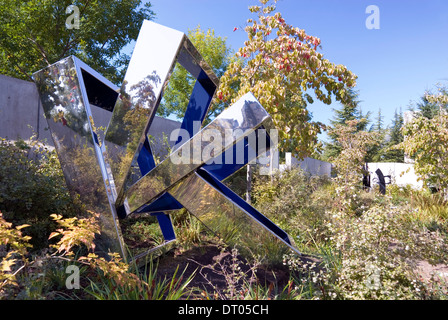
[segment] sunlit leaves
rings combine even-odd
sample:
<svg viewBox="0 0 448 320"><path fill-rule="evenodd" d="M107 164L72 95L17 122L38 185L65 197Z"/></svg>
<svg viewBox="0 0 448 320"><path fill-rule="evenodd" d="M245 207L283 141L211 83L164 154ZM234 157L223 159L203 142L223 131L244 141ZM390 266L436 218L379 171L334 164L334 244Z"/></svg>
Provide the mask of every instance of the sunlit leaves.
<svg viewBox="0 0 448 320"><path fill-rule="evenodd" d="M335 124L329 131L330 134L334 135L341 147L341 151L338 155L331 159L333 164L334 164L339 177L342 183L346 184L351 182L355 184L360 181L360 177L362 176L362 169L368 149L372 146L378 143L379 136L378 132L359 131L358 127L362 119L360 120L350 120L343 124Z"/></svg>
<svg viewBox="0 0 448 320"><path fill-rule="evenodd" d="M188 37L205 61L212 69L218 78L222 76L227 68L231 58L230 54L230 50L226 43L226 38L215 35L214 29L202 30L199 26L188 31ZM181 119L185 114L187 107L196 79L184 68L179 64L177 64L170 78L170 81L166 90L161 104L158 109L158 115L165 117L173 115ZM220 113L224 107L219 99L213 99L208 116L213 117Z"/></svg>
<svg viewBox="0 0 448 320"><path fill-rule="evenodd" d="M51 217L57 222L61 228L50 234L49 239L60 236L62 236L56 245L52 246L57 248L57 252L67 254L72 254L72 248L84 244L88 249L93 251L95 248L95 242L94 244L95 235L100 233L100 228L98 222L99 214L91 213L92 217L80 219L76 217L63 219L62 215L52 214Z"/></svg>
<svg viewBox="0 0 448 320"><path fill-rule="evenodd" d="M337 186L336 190L337 198L336 196L337 209L350 213L355 211L358 203L361 182L363 175L363 167L367 151L373 146L378 144L379 136L377 132L358 131L359 125L362 120L348 120L343 124L336 124L330 128L329 133L335 137L341 148L340 152L334 157L329 159L335 166L336 177L335 180Z"/></svg>
<svg viewBox="0 0 448 320"><path fill-rule="evenodd" d="M32 247L28 242L31 238L28 236L23 236L20 230L30 226L28 225L24 225L13 227L13 224L6 221L3 217L2 213L0 211L0 247L8 248L6 255L0 257L0 293L3 286L8 283L15 285L16 283L16 274L13 270L17 269L17 264L22 260L23 264L26 260L27 248Z"/></svg>
<svg viewBox="0 0 448 320"><path fill-rule="evenodd" d="M317 142L317 135L324 128L322 124L310 121L310 115L305 112L307 105L313 103L313 95L319 100L327 104L332 103L332 95L340 102L348 102L350 98L344 91L356 85L356 77L344 65L336 65L325 59L322 53L318 52L321 42L319 38L306 34L305 30L287 24L281 14L275 11L275 3L268 6L269 1L260 1L262 5L249 7L251 12L257 14L257 19L249 19L245 28L248 38L244 47L240 48L237 53L239 60L231 63L227 71L221 79L221 85L217 96L227 103L232 103L248 92L252 92L272 116L279 131L280 149L284 151L293 151L298 158L309 155L313 150Z"/></svg>
<svg viewBox="0 0 448 320"><path fill-rule="evenodd" d="M69 55L75 55L115 83L120 83L130 57L120 51L137 37L143 19L151 19L153 15L149 1L144 4L140 0L108 1L101 0L89 1L76 1L68 0L46 1L35 0L29 1L7 0L0 0L0 74L21 78L29 80L32 73ZM80 16L80 24L79 29L67 29L65 23L68 16L65 9L70 5L78 5Z"/></svg>
<svg viewBox="0 0 448 320"><path fill-rule="evenodd" d="M419 178L425 181L430 186L439 189L446 189L448 186L448 158L447 154L448 138L448 115L444 114L440 114L431 119L423 117L417 117L410 123L403 127L402 131L404 136L404 140L399 146L405 153L408 156L414 160L414 169Z"/></svg>

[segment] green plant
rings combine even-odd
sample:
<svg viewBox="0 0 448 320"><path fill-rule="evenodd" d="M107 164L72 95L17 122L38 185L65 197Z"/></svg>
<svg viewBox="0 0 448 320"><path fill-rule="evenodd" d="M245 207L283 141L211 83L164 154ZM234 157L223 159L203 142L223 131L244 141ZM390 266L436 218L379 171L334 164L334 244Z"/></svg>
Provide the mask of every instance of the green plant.
<svg viewBox="0 0 448 320"><path fill-rule="evenodd" d="M156 217L151 216L147 217L140 217L135 219L131 218L120 221L120 226L124 237L124 241L130 250L133 252L137 250L146 250L149 248L154 247L163 243L164 239L159 225Z"/></svg>
<svg viewBox="0 0 448 320"><path fill-rule="evenodd" d="M186 269L178 277L178 268L175 272L171 279L164 278L160 280L157 275L157 268L151 262L145 266L142 273L136 265L130 266L122 262L116 255L112 255L110 261L106 261L102 258L92 255L85 259L96 269L100 272L90 279L90 287L85 290L96 299L101 300L177 300L183 298L188 298L190 293L188 285L194 277L194 273L186 277L184 273Z"/></svg>
<svg viewBox="0 0 448 320"><path fill-rule="evenodd" d="M12 224L4 220L1 211L0 213L0 298L7 293L8 286L16 287L18 285L16 276L19 271L23 269L27 262L26 253L27 255L27 250L30 246L28 242L32 238L22 235L21 229L28 227L28 225L13 227Z"/></svg>
<svg viewBox="0 0 448 320"><path fill-rule="evenodd" d="M226 252L226 248L223 248L220 255L217 258L214 264L209 266L203 266L199 272L202 276L214 290L213 294L204 291L203 294L208 299L233 300L244 299L250 290L254 290L253 286L256 282L256 272L259 265L259 261L255 261L247 270L243 270L241 259L237 248L231 248L230 253ZM226 290L219 290L215 284L211 281L203 271L206 268L223 277L226 284ZM259 288L254 291L258 292Z"/></svg>
<svg viewBox="0 0 448 320"><path fill-rule="evenodd" d="M201 234L204 229L202 224L200 220L196 218L187 212L187 216L182 220L178 222L177 227L178 231L177 234L177 238L184 250L189 248L200 243L201 241Z"/></svg>
<svg viewBox="0 0 448 320"><path fill-rule="evenodd" d="M387 186L386 191L387 196L391 196L391 201L396 205L404 205L408 204L411 200L412 194L416 193L415 192L415 191L411 185L400 186L395 184L392 184Z"/></svg>
<svg viewBox="0 0 448 320"><path fill-rule="evenodd" d="M424 218L422 219L431 219L443 223L447 221L448 217L448 202L445 198L441 193L417 192L412 194L412 201L413 207L417 207L421 213Z"/></svg>
<svg viewBox="0 0 448 320"><path fill-rule="evenodd" d="M49 216L54 213L59 213L67 217L73 216L82 211L81 206L72 200L65 185L65 181L55 152L39 146L33 139L31 143L26 143L21 140L14 144L0 138L0 209L3 213L3 218L16 226L26 224L31 226L23 230L24 234L31 237L30 241L35 251L48 247L48 238L51 232L56 228L56 224Z"/></svg>
<svg viewBox="0 0 448 320"><path fill-rule="evenodd" d="M395 147L404 151L408 156L414 160L414 169L420 180L424 181L426 186L447 194L448 190L448 169L447 171L448 158L446 155L446 146L448 139L448 116L445 112L441 112L448 104L448 88L439 88L439 95L427 95L426 98L429 102L434 104L439 107L439 112L430 119L423 116L416 115L411 122L402 128L402 132L406 139Z"/></svg>

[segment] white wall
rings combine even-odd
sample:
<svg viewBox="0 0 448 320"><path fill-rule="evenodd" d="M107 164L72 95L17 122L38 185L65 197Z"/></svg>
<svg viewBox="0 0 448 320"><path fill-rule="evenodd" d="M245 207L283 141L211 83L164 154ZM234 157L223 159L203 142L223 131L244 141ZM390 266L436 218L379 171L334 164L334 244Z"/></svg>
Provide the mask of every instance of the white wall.
<svg viewBox="0 0 448 320"><path fill-rule="evenodd" d="M400 186L411 185L416 188L422 188L423 184L422 181L417 181L418 177L415 173L413 164L405 163L368 163L368 169L371 174L371 179L376 178L375 171L379 168L385 176L390 175L392 183ZM385 180L388 182L388 179Z"/></svg>
<svg viewBox="0 0 448 320"><path fill-rule="evenodd" d="M285 164L279 166L280 171L289 170L294 167L299 167L312 175L317 175L322 176L326 175L329 177L331 177L332 164L330 163L310 158L306 158L302 161L299 161L293 157L291 153L286 153L285 158Z"/></svg>

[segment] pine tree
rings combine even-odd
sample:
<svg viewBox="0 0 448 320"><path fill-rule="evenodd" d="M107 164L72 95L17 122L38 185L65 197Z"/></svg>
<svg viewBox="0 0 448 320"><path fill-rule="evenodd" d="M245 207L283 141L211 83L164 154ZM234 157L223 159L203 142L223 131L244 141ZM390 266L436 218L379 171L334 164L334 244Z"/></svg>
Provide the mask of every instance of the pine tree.
<svg viewBox="0 0 448 320"><path fill-rule="evenodd" d="M351 103L342 104L342 109L333 109L334 113L334 118L330 120L331 126L332 127L339 125L346 125L347 121L358 120L357 124L357 132L361 131L365 131L369 123L370 112L364 115L360 107L359 92L351 89L347 92L351 97ZM338 140L336 132L329 131L328 135L331 140L331 142L325 144L324 152L321 158L327 161L331 158L336 157L341 151L341 146Z"/></svg>
<svg viewBox="0 0 448 320"><path fill-rule="evenodd" d="M392 148L402 142L403 142L403 135L400 129L403 127L404 121L401 111L401 109L398 113L396 109L390 130L390 137L386 144L384 153L382 161L385 162L393 162L404 163L404 151L402 150Z"/></svg>
<svg viewBox="0 0 448 320"><path fill-rule="evenodd" d="M379 108L377 116L374 123L371 127L369 131L377 133L377 136L379 140L377 144L371 146L368 150L366 156L366 162L383 162L385 150L384 149L386 145L386 140L385 142L387 131L384 127L384 116L382 115L381 108Z"/></svg>
<svg viewBox="0 0 448 320"><path fill-rule="evenodd" d="M420 98L420 102L417 103L417 108L421 115L426 118L431 119L438 114L440 109L437 105L437 104L432 103L427 99L426 95L425 95Z"/></svg>

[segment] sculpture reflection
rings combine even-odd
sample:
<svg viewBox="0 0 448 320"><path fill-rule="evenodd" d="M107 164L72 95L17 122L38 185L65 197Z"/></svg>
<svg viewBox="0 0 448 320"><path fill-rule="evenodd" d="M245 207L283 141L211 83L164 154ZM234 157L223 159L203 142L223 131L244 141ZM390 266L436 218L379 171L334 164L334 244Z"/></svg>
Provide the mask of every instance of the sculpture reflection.
<svg viewBox="0 0 448 320"><path fill-rule="evenodd" d="M69 57L55 64L35 73L33 77L38 89L44 111L67 184L72 196L77 197L91 210L100 213L102 233L96 241L99 252L104 254L110 251L123 252L124 249L115 211L115 203L108 176L103 165L100 138L100 133L95 125L92 109L99 108L90 103L84 84L83 75L89 74L109 89L106 95L109 99L116 97L115 86L87 66L75 57ZM101 114L103 119L99 122L109 122L113 110L95 110L95 114ZM107 100L99 101L98 96L91 92L89 96L98 98L92 102L98 105L108 105ZM92 79L88 79L92 89Z"/></svg>

